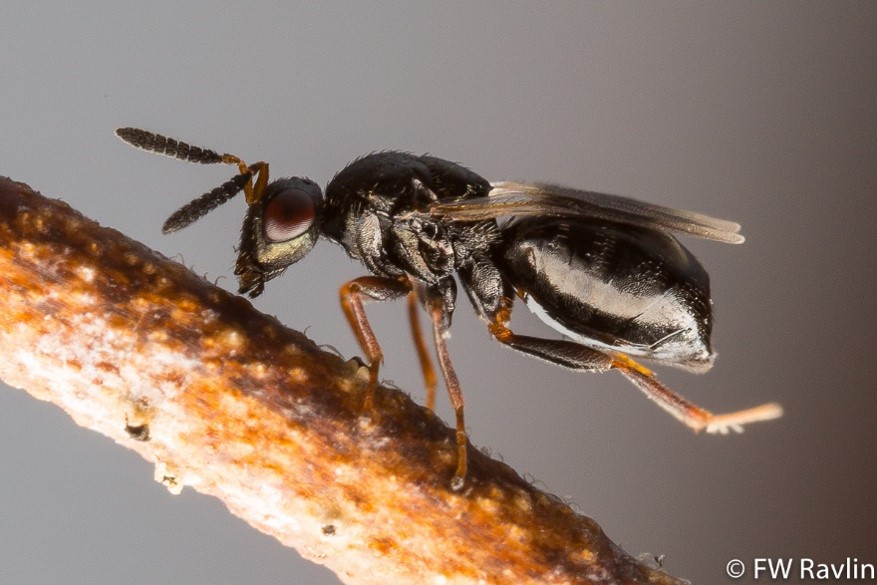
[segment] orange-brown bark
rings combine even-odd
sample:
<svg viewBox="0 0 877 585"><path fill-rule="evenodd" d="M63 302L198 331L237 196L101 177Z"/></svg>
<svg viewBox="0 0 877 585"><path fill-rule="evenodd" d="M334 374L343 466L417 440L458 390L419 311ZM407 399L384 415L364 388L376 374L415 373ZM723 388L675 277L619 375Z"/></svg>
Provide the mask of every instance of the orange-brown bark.
<svg viewBox="0 0 877 585"><path fill-rule="evenodd" d="M361 390L368 376L357 360L345 361L318 348L303 335L256 311L246 300L215 287L180 264L80 215L62 202L40 196L22 184L0 178L0 378L63 408L81 425L103 433L156 464L156 477L174 490L186 485L220 498L235 515L336 572L346 583L681 583L662 572L640 563L612 543L594 521L572 511L567 505L527 483L509 467L471 448L467 483L461 491L449 489L456 462L454 433L430 412L396 389L378 388L373 412L361 412Z"/></svg>

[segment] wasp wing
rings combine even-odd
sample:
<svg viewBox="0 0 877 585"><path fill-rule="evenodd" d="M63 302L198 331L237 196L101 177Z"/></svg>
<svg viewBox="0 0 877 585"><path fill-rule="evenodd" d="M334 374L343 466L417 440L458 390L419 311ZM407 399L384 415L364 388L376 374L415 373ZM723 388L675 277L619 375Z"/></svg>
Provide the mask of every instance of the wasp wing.
<svg viewBox="0 0 877 585"><path fill-rule="evenodd" d="M739 233L740 225L734 222L719 219L695 212L674 209L640 201L627 197L580 190L549 184L538 183L494 182L488 196L434 204L429 208L430 213L463 221L478 221L507 216L556 216L598 219L643 227L683 233L698 237L729 243L743 243L744 237Z"/></svg>

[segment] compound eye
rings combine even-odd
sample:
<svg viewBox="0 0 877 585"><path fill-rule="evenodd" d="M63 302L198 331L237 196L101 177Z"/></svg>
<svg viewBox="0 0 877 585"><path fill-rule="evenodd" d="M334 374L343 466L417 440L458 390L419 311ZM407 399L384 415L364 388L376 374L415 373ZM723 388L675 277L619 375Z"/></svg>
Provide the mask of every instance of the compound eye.
<svg viewBox="0 0 877 585"><path fill-rule="evenodd" d="M294 188L288 188L277 193L265 206L263 217L263 229L265 238L273 242L281 242L290 240L303 234L312 226L316 214L314 201L310 195L304 191Z"/></svg>

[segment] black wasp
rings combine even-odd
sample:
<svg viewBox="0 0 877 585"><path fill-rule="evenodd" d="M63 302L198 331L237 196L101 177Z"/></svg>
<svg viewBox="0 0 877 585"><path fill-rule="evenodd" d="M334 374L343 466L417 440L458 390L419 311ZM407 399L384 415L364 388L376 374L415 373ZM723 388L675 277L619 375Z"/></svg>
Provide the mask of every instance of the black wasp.
<svg viewBox="0 0 877 585"><path fill-rule="evenodd" d="M620 197L544 184L488 181L459 164L430 156L395 151L375 152L352 161L327 184L325 198L318 184L300 176L268 182L268 163L245 164L239 157L196 147L139 129L123 128L115 132L125 142L145 150L196 163L238 165L239 175L179 209L163 225L166 234L187 226L243 190L248 204L235 271L242 293L258 297L266 283L309 252L321 236L339 244L372 273L344 284L340 291L342 307L369 362L369 383L365 393L365 408L370 408L383 355L364 312L363 301L384 301L407 296L411 324L428 392L428 407L434 407L435 376L416 315L422 304L430 318L438 360L456 415L458 462L453 485L461 485L466 472L466 440L461 389L444 343L456 302L455 275L493 338L513 349L574 370L597 372L616 369L672 415L695 430L724 433L751 422L776 418L782 411L776 403L718 416L700 408L658 382L653 373L633 358L699 371L710 369L715 356L710 343L712 320L708 275L698 261L671 235L671 231L729 243L743 242L736 223ZM515 295L567 340L545 339L515 334L508 327Z"/></svg>

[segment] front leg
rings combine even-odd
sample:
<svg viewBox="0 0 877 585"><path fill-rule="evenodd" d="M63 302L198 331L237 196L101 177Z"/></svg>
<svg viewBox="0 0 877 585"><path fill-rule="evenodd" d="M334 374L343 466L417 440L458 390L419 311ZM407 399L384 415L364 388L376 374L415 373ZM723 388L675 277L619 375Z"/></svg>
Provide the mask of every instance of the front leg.
<svg viewBox="0 0 877 585"><path fill-rule="evenodd" d="M364 300L384 301L398 298L411 292L411 285L407 277L393 278L374 276L363 276L350 281L343 285L340 290L340 298L342 307L350 325L353 330L362 349L369 361L369 380L364 399L363 408L369 411L372 406L374 393L378 383L378 373L380 365L383 360L383 355L379 344L368 321L363 304Z"/></svg>

